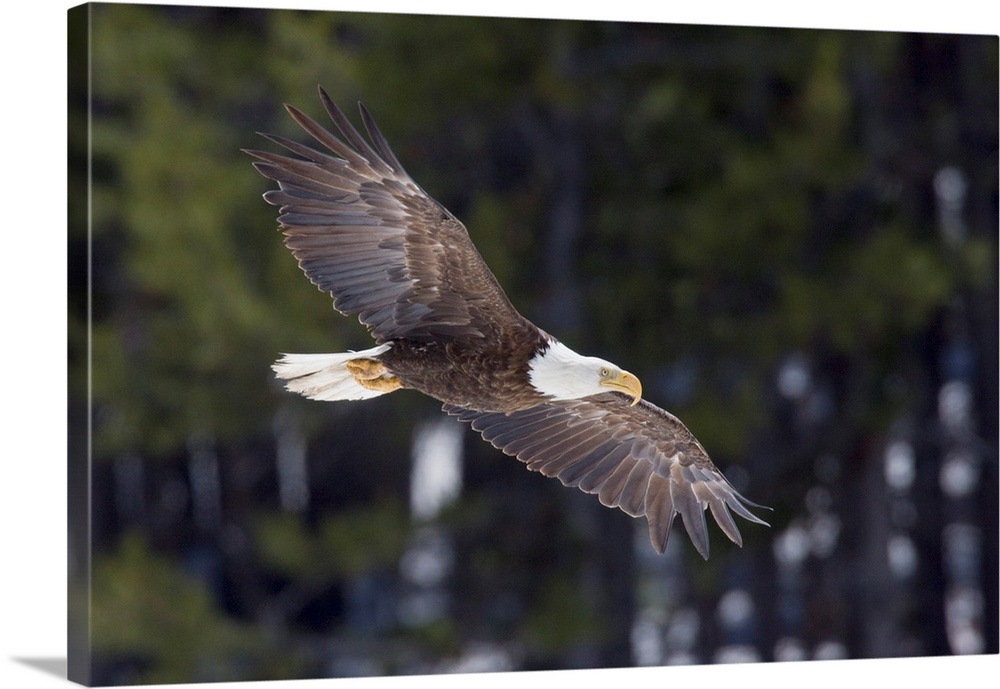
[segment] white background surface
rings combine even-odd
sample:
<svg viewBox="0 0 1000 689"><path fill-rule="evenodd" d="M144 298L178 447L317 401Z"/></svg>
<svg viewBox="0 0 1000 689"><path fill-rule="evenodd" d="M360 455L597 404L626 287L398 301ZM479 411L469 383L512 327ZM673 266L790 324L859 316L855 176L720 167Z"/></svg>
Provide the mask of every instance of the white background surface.
<svg viewBox="0 0 1000 689"><path fill-rule="evenodd" d="M66 526L66 226L65 213L66 185L66 10L75 3L24 1L6 6L0 48L3 52L2 119L3 244L0 248L3 328L3 446L0 485L2 580L0 584L0 686L14 689L65 686ZM838 0L818 9L810 2L700 0L658 10L647 0L619 0L597 4L548 0L463 3L442 0L411 3L380 1L231 2L175 0L175 4L229 5L459 14L471 12L493 15L621 19L683 23L846 28L997 34L1000 25L996 0L955 0L927 3ZM215 684L221 689L331 687L377 689L385 687L466 687L472 680L479 689L510 686L543 687L555 682L628 683L641 686L719 686L726 682L749 687L832 686L841 684L914 686L987 685L997 678L1000 661L997 656L966 659L921 659L691 667L500 675Z"/></svg>

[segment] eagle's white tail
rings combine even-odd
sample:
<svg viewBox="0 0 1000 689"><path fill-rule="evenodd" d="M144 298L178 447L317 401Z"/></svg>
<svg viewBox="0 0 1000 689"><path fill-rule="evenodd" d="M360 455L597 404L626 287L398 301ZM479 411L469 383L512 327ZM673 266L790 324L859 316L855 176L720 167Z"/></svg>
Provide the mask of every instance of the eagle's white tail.
<svg viewBox="0 0 1000 689"><path fill-rule="evenodd" d="M357 352L325 354L285 354L271 366L279 378L287 381L286 388L312 399L328 401L337 400L355 400L371 398L384 394L390 390L378 390L363 386L346 366L349 361L376 357L391 348L389 344L383 344L374 348Z"/></svg>

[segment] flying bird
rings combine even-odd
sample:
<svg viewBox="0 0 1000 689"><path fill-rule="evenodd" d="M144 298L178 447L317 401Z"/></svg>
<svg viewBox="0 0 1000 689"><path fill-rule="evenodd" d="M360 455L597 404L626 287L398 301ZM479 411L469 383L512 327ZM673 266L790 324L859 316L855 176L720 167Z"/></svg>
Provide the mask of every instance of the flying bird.
<svg viewBox="0 0 1000 689"><path fill-rule="evenodd" d="M530 469L597 496L604 506L619 508L633 517L646 516L653 549L663 554L674 519L678 513L698 553L709 558L707 510L734 544L743 540L731 513L764 525L747 507L760 507L741 496L715 466L700 443L675 416L643 399L639 378L609 361L579 354L523 317L510 301L472 243L465 226L407 175L363 104L359 110L370 141L365 139L320 87L323 106L343 138L338 137L293 106L285 105L292 118L327 151L318 150L281 136L262 134L297 157L250 149L256 169L279 186L263 195L268 203L280 207L278 221L286 243L306 276L333 299L334 309L367 325L376 346L356 353L284 354L272 367L288 389L315 400L361 400L403 389L415 389L443 402L443 411L465 422L497 448L523 462Z"/></svg>

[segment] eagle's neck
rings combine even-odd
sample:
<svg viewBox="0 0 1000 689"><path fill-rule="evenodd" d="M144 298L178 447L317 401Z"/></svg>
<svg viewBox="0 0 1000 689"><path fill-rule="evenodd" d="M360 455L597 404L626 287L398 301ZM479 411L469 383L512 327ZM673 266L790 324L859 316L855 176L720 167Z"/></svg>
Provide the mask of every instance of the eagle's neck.
<svg viewBox="0 0 1000 689"><path fill-rule="evenodd" d="M541 394L556 400L564 400L581 398L603 392L597 384L596 368L598 360L592 357L584 357L560 342L553 339L547 342L547 347L538 351L529 362L529 379L532 387Z"/></svg>

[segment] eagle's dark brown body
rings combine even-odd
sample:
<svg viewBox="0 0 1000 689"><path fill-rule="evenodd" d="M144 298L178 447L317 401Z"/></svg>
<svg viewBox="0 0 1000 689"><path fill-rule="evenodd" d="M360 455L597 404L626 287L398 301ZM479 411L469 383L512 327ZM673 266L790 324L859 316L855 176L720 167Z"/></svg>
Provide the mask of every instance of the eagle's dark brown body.
<svg viewBox="0 0 1000 689"><path fill-rule="evenodd" d="M764 523L745 508L749 503L729 484L688 429L673 415L642 399L638 379L609 362L576 354L517 313L472 243L464 226L409 178L363 106L362 115L372 143L367 142L321 89L323 105L347 143L293 107L287 108L293 117L328 153L279 136L267 136L299 157L250 150L258 170L279 185L263 197L280 208L279 220L286 243L310 281L331 296L339 312L358 317L377 342L369 351L332 354L288 354L273 366L289 389L319 400L368 399L403 387L420 391L445 402L445 411L468 423L489 442L539 472L598 496L601 503L647 519L653 548L663 553L674 518L679 514L699 553L708 557L708 534L705 515L708 510L732 542L743 543L729 510L753 522Z"/></svg>
<svg viewBox="0 0 1000 689"><path fill-rule="evenodd" d="M536 406L547 400L532 387L523 385L529 374L530 359L547 346L540 331L516 328L507 333L508 337L491 336L462 342L450 341L427 343L400 340L392 341L392 348L377 357L395 375L399 377L404 387L421 391L447 404L485 411L513 411Z"/></svg>

